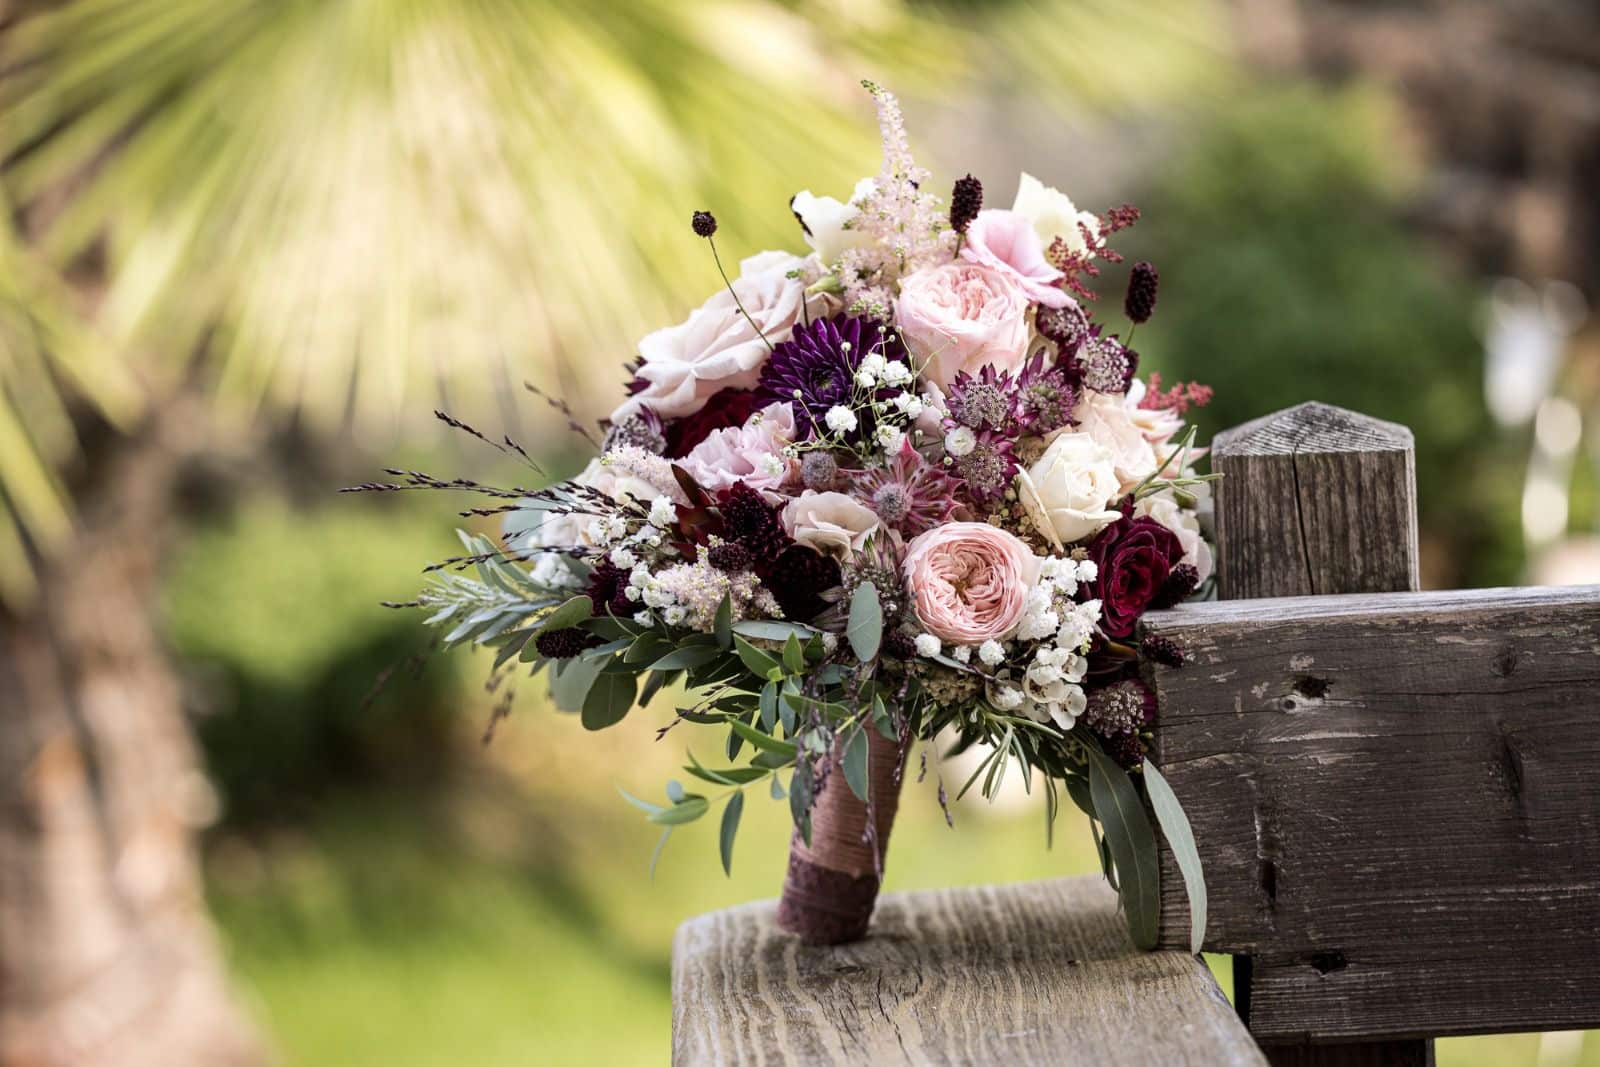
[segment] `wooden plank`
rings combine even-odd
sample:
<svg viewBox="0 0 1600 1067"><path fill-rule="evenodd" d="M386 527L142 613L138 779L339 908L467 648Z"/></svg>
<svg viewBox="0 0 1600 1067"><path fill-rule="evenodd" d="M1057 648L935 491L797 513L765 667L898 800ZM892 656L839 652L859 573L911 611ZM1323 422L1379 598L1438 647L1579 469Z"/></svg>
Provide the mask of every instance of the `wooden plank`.
<svg viewBox="0 0 1600 1067"><path fill-rule="evenodd" d="M1308 403L1259 419L1218 436L1213 443L1212 465L1224 477L1217 488L1218 590L1221 599L1391 592L1418 589L1419 574L1414 443L1409 429L1321 403ZM1326 1061L1356 1067L1366 1061L1418 1062L1433 1059L1430 1041L1372 1043L1360 1050L1347 1046L1326 1052ZM1248 956L1235 956L1234 985L1242 1017L1251 1022L1252 972ZM1301 1055L1321 1056L1312 1046L1270 1052L1286 1065ZM1176 886L1174 859L1162 852L1163 885Z"/></svg>
<svg viewBox="0 0 1600 1067"><path fill-rule="evenodd" d="M1186 648L1190 665L1153 672L1160 704L1157 760L1185 807L1200 847L1210 890L1207 947L1251 956L1249 1022L1262 1042L1600 1027L1600 798L1600 586L1239 601L1191 605L1148 617L1149 628ZM1163 942L1176 947L1186 941L1187 920L1181 891L1163 897Z"/></svg>
<svg viewBox="0 0 1600 1067"><path fill-rule="evenodd" d="M1266 1063L1203 964L1185 952L1140 953L1131 946L1113 894L1098 876L1006 886L887 894L880 900L869 939L848 945L810 948L776 928L774 902L756 903L697 917L680 926L673 949L674 1064L1044 1064L1048 1063L1241 1065Z"/></svg>

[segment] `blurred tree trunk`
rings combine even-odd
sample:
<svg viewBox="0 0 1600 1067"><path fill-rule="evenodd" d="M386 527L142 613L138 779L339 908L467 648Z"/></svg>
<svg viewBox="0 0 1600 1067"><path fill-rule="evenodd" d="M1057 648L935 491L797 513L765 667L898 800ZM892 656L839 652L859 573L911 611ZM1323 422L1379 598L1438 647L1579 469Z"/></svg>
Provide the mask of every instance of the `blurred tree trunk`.
<svg viewBox="0 0 1600 1067"><path fill-rule="evenodd" d="M179 688L154 627L157 572L181 457L199 420L171 409L132 439L110 438L100 442L111 458L98 466L104 477L74 494L85 503L76 545L41 568L40 603L23 616L0 616L0 1028L0 1067L199 1067L256 1064L265 1060L257 1033L233 1002L201 890L194 834L216 808L181 707Z"/></svg>

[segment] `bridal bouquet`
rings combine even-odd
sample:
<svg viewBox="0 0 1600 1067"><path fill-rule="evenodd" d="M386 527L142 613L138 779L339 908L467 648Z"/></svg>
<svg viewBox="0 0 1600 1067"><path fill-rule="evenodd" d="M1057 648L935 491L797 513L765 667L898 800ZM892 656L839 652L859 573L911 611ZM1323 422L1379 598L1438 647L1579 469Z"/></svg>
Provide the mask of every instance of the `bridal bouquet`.
<svg viewBox="0 0 1600 1067"><path fill-rule="evenodd" d="M1203 885L1185 817L1144 749L1155 701L1140 672L1146 661L1181 666L1182 650L1138 632L1145 611L1173 606L1206 587L1213 559L1202 529L1210 491L1184 412L1211 397L1208 388L1140 380L1133 334L1157 303L1156 269L1133 264L1123 304L1125 335L1089 314L1100 263L1120 261L1109 240L1139 217L1131 206L1093 215L1026 174L1009 209L986 208L978 180L957 179L946 202L911 156L895 97L869 83L882 127L884 166L845 201L799 192L790 204L810 253L760 252L684 322L642 338L624 398L604 425L598 454L576 478L534 491L407 473L360 489L436 488L482 492L492 503L463 514L505 516L503 539L463 533L467 554L442 562L417 600L446 642L493 647L497 672L516 662L547 673L554 702L595 730L612 726L668 689L679 705L659 734L683 721L719 732L717 759L687 758L695 789L670 781L660 803L629 797L664 834L720 808L722 862L728 865L747 793L787 798L795 828L779 922L812 942L861 937L873 907L902 776L935 777L939 804L948 802L941 761L972 749L955 793L994 796L1014 769L1054 822L1063 794L1091 818L1105 873L1119 889L1136 943L1153 945L1156 933L1154 812L1185 873L1197 943L1205 922ZM716 258L716 218L700 211L691 226ZM494 446L534 462L510 439Z"/></svg>

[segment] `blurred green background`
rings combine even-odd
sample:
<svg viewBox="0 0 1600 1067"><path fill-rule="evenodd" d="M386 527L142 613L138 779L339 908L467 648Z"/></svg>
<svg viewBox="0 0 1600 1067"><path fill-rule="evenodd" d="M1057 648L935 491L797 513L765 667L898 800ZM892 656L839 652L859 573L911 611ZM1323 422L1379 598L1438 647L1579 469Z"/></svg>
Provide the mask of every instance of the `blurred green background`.
<svg viewBox="0 0 1600 1067"><path fill-rule="evenodd" d="M1071 0L629 2L437 0L74 0L0 5L0 144L7 218L0 239L0 596L12 632L44 627L71 664L75 630L49 624L88 558L140 545L122 597L87 597L118 633L150 633L141 655L191 729L211 788L201 849L206 893L237 995L282 1063L316 1066L665 1062L670 1024L669 949L675 924L702 911L777 893L785 859L787 805L754 804L727 879L704 826L675 834L653 879L646 872L655 834L616 793L654 796L698 737L677 730L656 743L666 704L591 736L525 679L490 745L480 735L511 680L486 693L483 658L433 655L416 617L377 606L413 595L422 565L455 549L450 500L333 495L388 464L493 480L521 474L434 431L434 406L523 441L557 477L580 467L587 446L520 383L530 379L591 418L610 409L638 335L681 318L717 284L714 268L686 224L691 209L715 210L725 255L801 243L785 203L799 187L837 196L877 168L876 128L856 80L868 75L902 94L914 147L942 181L972 170L1004 207L1023 168L1096 210L1131 200L1145 212L1126 249L1161 268L1161 303L1139 342L1148 368L1217 387L1206 434L1305 399L1323 399L1415 429L1427 585L1600 581L1596 336L1585 309L1597 286L1596 119L1559 86L1600 80L1600 34L1584 4L1549 4L1549 25L1531 30L1499 5ZM1083 826L1071 824L1047 852L1040 806L1025 798L960 805L946 829L929 778L901 806L887 888L999 882L1096 871ZM1600 1064L1600 1035L1508 1036L1441 1041L1440 1064ZM1470 62L1436 59L1465 39L1518 66L1517 97ZM159 499L125 497L147 458L161 473ZM1123 275L1110 269L1100 288L1118 302Z"/></svg>

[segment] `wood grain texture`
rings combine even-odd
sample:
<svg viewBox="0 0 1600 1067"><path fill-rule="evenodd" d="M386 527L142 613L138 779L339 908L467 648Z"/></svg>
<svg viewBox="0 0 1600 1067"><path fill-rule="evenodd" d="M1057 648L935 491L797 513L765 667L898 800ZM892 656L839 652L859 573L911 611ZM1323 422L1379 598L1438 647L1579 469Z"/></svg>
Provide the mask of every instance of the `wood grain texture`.
<svg viewBox="0 0 1600 1067"><path fill-rule="evenodd" d="M1418 588L1418 544L1413 439L1407 428L1314 401L1274 414L1217 435L1211 455L1213 469L1224 476L1217 485L1216 526L1219 549L1218 590L1222 599L1398 591Z"/></svg>
<svg viewBox="0 0 1600 1067"><path fill-rule="evenodd" d="M985 1064L1056 1063L1214 1065L1267 1063L1204 966L1184 952L1141 953L1131 947L1112 892L1096 877L994 887L885 894L867 940L844 946L811 949L777 929L771 901L700 916L681 925L673 948L674 1064Z"/></svg>
<svg viewBox="0 0 1600 1067"><path fill-rule="evenodd" d="M1206 947L1252 956L1249 1020L1258 1040L1306 1040L1600 1027L1600 717L1600 586L1239 601L1191 605L1147 617L1149 629L1184 646L1192 662L1153 673L1160 703L1157 759L1194 826L1211 892ZM1181 890L1163 895L1163 944L1185 943L1188 920Z"/></svg>

